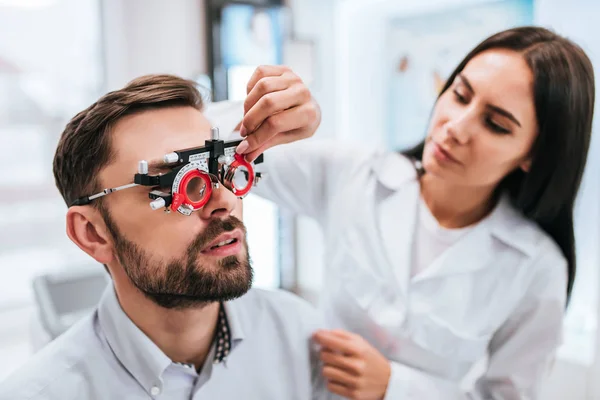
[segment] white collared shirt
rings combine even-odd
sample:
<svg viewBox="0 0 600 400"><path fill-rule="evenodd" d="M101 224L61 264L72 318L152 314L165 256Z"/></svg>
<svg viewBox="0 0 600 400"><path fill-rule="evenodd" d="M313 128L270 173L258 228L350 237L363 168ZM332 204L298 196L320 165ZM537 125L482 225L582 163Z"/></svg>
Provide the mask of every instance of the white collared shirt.
<svg viewBox="0 0 600 400"><path fill-rule="evenodd" d="M308 303L287 292L253 289L240 298L223 304L231 338L231 348L224 362L214 363L216 350L214 342L200 373L193 368L173 362L131 321L121 308L112 285L108 285L96 312L78 323L39 352L21 368L0 384L0 400L88 400L143 399L188 400L213 399L228 400L299 399L324 398L318 358L310 338L313 332L320 327L319 319L314 309Z"/></svg>
<svg viewBox="0 0 600 400"><path fill-rule="evenodd" d="M258 165L266 175L254 192L291 211L311 217L320 223L324 234L325 266L321 308L329 327L349 330L362 336L390 360L393 369L385 400L526 399L536 399L562 336L562 322L565 309L567 270L566 260L555 242L536 224L519 213L505 194L483 224L479 223L442 251L419 274L411 274L420 187L413 164L405 157L397 153L314 138L274 147L265 152L264 163ZM472 386L464 383L471 368L486 360L485 369Z"/></svg>
<svg viewBox="0 0 600 400"><path fill-rule="evenodd" d="M429 266L433 264L437 258L474 228L478 224L485 223L485 219L473 225L461 228L455 228L451 229L441 226L429 209L422 197L420 195L418 207L418 220L415 226L415 236L413 246L413 256L411 266L411 277L414 277L422 272Z"/></svg>

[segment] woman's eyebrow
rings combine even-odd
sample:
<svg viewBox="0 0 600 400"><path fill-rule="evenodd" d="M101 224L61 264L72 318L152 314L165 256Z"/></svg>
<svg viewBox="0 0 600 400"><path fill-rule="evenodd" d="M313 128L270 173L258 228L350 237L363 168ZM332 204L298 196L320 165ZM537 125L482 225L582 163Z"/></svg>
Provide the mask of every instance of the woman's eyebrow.
<svg viewBox="0 0 600 400"><path fill-rule="evenodd" d="M506 117L512 121L520 127L522 127L520 123L513 114L506 110L498 106L490 104L485 105L493 111ZM467 88L470 92L475 93L472 86L469 81L464 74L460 73L458 75L463 83Z"/></svg>
<svg viewBox="0 0 600 400"><path fill-rule="evenodd" d="M521 127L521 125L514 115L506 110L494 105L488 104L487 107L491 109L493 111L506 117L512 121L520 127Z"/></svg>

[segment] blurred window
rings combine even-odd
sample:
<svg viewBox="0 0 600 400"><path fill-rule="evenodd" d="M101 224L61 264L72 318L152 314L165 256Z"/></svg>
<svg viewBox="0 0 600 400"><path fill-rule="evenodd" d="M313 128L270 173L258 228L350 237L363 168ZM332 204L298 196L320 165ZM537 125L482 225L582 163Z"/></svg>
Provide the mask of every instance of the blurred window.
<svg viewBox="0 0 600 400"><path fill-rule="evenodd" d="M0 307L4 308L23 304L32 301L31 278L43 271L91 263L91 259L69 241L65 233L64 218L66 208L55 186L52 171L52 160L59 136L68 120L77 112L88 106L103 92L103 81L100 0L0 0L0 146L2 150L0 182L0 265L4 274L0 284Z"/></svg>

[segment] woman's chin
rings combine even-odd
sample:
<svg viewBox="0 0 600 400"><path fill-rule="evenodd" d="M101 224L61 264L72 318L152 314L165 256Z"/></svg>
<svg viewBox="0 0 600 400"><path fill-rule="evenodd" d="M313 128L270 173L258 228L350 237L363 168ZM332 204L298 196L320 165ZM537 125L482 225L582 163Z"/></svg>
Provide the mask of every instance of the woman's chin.
<svg viewBox="0 0 600 400"><path fill-rule="evenodd" d="M447 169L436 160L435 157L428 157L424 153L422 161L422 165L427 174L443 179L448 175Z"/></svg>
<svg viewBox="0 0 600 400"><path fill-rule="evenodd" d="M426 170L424 171L431 172L436 171L440 169L440 165L439 164L428 149L426 148L423 153L422 160L421 160L423 168Z"/></svg>

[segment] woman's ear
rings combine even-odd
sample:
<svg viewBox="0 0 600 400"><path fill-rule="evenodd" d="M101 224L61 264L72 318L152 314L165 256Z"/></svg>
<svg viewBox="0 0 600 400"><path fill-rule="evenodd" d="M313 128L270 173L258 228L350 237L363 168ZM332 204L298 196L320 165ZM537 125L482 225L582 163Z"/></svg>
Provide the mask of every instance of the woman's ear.
<svg viewBox="0 0 600 400"><path fill-rule="evenodd" d="M527 159L523 161L520 165L520 169L521 169L526 173L528 173L530 170L532 162L531 158L527 158Z"/></svg>
<svg viewBox="0 0 600 400"><path fill-rule="evenodd" d="M66 217L66 231L69 238L81 249L101 264L108 264L114 259L113 242L109 234L103 219L98 210L89 206L73 206L69 208Z"/></svg>

